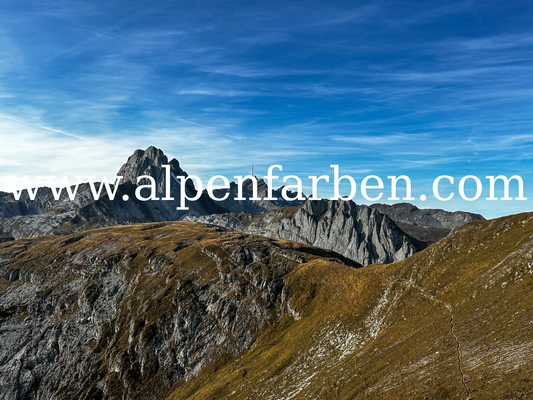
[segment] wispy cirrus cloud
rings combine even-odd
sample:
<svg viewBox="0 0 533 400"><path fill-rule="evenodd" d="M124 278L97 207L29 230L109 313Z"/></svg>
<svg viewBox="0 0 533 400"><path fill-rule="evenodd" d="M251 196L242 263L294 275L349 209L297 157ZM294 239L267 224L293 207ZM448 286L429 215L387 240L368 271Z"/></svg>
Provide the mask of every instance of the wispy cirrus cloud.
<svg viewBox="0 0 533 400"><path fill-rule="evenodd" d="M197 88L193 89L182 89L177 92L177 94L182 95L210 96L228 97L249 96L247 97L264 95L260 92L250 91L237 90L216 88Z"/></svg>
<svg viewBox="0 0 533 400"><path fill-rule="evenodd" d="M465 39L462 38L443 42L448 48L454 48L455 52L466 51L498 53L504 50L525 48L533 46L533 35L530 31L529 33L515 34L506 34L484 37Z"/></svg>
<svg viewBox="0 0 533 400"><path fill-rule="evenodd" d="M365 135L343 136L332 136L331 140L338 142L351 143L351 144L368 145L375 146L380 145L391 144L400 142L418 140L422 139L420 135L409 135L402 133L394 133L396 134L378 135Z"/></svg>
<svg viewBox="0 0 533 400"><path fill-rule="evenodd" d="M333 163L355 174L405 170L424 179L441 170L451 174L478 173L483 176L485 170L520 171L530 178L533 122L531 118L533 33L530 22L533 8L528 2L501 3L483 4L471 1L362 3L317 1L228 3L213 1L151 3L147 1L123 3L83 0L30 3L5 1L0 16L0 114L7 118L0 118L0 177L15 167L32 175L33 171L23 160L30 160L46 174L90 165L96 172L114 173L133 149L156 145L181 161L188 170L206 176L215 172L248 171L252 161L259 169L281 162L287 170L319 173ZM90 159L99 159L95 168Z"/></svg>

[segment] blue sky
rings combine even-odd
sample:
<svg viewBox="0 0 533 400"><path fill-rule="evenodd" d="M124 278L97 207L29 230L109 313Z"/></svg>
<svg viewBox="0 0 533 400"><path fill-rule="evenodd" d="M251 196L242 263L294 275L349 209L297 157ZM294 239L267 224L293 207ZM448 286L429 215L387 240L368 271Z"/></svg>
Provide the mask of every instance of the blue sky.
<svg viewBox="0 0 533 400"><path fill-rule="evenodd" d="M66 175L114 175L133 150L155 145L179 160L186 171L206 179L215 174L246 175L253 161L260 176L270 164L282 164L286 175L332 174L329 164L337 164L359 182L365 175L410 175L416 197L425 192L429 200L413 202L421 207L470 210L492 217L533 209L533 3L526 1L445 2L427 1L232 1L159 2L141 1L3 1L0 8L0 189L8 190L6 175ZM482 199L471 203L457 198L443 204L431 196L431 181L444 173L459 178L472 174L484 179L485 175L520 175L524 180L528 201L488 202ZM365 202L357 193L355 202Z"/></svg>

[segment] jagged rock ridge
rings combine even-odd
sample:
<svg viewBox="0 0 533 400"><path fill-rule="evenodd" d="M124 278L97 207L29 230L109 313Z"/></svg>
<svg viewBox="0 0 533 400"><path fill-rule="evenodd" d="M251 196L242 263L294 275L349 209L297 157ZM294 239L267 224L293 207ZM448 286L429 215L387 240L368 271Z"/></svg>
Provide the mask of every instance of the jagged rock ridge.
<svg viewBox="0 0 533 400"><path fill-rule="evenodd" d="M32 237L50 234L57 235L110 226L187 219L210 223L225 227L273 237L283 238L332 249L365 265L377 262L391 262L403 259L426 246L423 242L431 242L448 234L451 228L482 216L466 213L448 213L442 210L420 210L411 205L401 204L396 206L374 205L370 208L343 201L308 201L304 207L293 212L280 209L288 205L303 206L304 201L287 201L281 198L281 187L272 193L278 200L248 200L253 194L251 179L245 180L243 187L243 195L247 200L235 201L238 186L232 181L229 190L215 190L215 196L220 198L229 191L230 195L227 200L220 202L213 201L204 190L197 201L186 203L190 210L175 210L182 203L179 185L173 177L170 183L172 201L164 200L167 177L163 165L169 165L171 176L188 176L176 159L169 160L161 150L152 146L144 150L136 150L117 173L124 178L113 201L106 192L93 202L89 184L81 184L75 201L70 201L64 189L60 201L54 201L50 188L40 188L35 202L30 200L27 192L23 192L20 201L15 201L12 195L0 194L0 235L17 238ZM138 182L138 178L147 175L155 180L158 200L139 201L135 195L138 186L146 184L147 178ZM262 179L258 179L258 196L262 199L267 196L268 187ZM187 197L192 197L198 194L192 181L188 179L185 190ZM240 216L233 214L218 216L229 211L246 213ZM390 218L384 218L383 213L388 214ZM250 219L250 215L259 217Z"/></svg>
<svg viewBox="0 0 533 400"><path fill-rule="evenodd" d="M387 216L364 205L356 205L353 201L309 200L303 206L278 209L252 218L244 214L226 214L206 216L193 219L201 222L261 235L290 240L329 249L337 252L364 265L375 263L388 263L401 260L410 256L424 245L409 237Z"/></svg>

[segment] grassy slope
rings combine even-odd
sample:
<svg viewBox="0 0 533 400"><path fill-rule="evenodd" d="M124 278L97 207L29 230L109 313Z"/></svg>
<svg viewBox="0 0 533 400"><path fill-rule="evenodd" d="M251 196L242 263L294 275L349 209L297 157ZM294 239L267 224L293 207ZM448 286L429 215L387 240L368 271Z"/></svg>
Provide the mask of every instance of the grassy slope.
<svg viewBox="0 0 533 400"><path fill-rule="evenodd" d="M521 214L492 221L475 222L457 229L452 235L404 261L388 265L375 265L356 270L330 261L317 260L309 262L292 271L286 278L302 318L296 321L287 317L278 325L265 330L252 348L236 359L218 361L206 369L195 379L176 388L170 399L405 399L465 399L469 394L472 399L525 399L533 396L533 328L533 214Z"/></svg>

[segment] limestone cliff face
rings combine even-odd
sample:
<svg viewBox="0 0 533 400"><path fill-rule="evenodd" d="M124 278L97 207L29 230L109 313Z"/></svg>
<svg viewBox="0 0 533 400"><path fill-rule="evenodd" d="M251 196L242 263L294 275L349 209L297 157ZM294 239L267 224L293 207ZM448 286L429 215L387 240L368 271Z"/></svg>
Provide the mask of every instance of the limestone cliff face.
<svg viewBox="0 0 533 400"><path fill-rule="evenodd" d="M213 228L206 228L194 223L177 222L110 228L57 238L49 237L0 242L0 399L164 399L177 382L192 379L211 362L236 356L253 345L263 327L278 323L283 318L299 318L285 285L284 276L301 264L316 259L345 260L335 253L292 243Z"/></svg>
<svg viewBox="0 0 533 400"><path fill-rule="evenodd" d="M335 251L364 265L375 263L388 263L404 259L415 253L417 249L415 243L402 232L388 217L365 206L357 205L353 202L320 200L309 202L297 211L292 218L283 218L275 223L261 223L259 219L248 228L249 232L301 242Z"/></svg>
<svg viewBox="0 0 533 400"><path fill-rule="evenodd" d="M312 200L306 202L304 206L278 209L252 218L243 214L216 215L196 218L197 221L266 236L290 240L329 249L339 253L363 265L375 263L388 263L404 259L415 253L422 245L408 236L387 216L364 205L357 205L351 201Z"/></svg>
<svg viewBox="0 0 533 400"><path fill-rule="evenodd" d="M122 182L130 182L137 185L137 178L145 175L153 177L157 184L157 192L162 195L165 191L165 171L162 165L169 165L171 173L177 176L182 176L187 177L188 175L180 166L179 162L174 158L169 162L168 157L159 149L151 146L144 150L137 149L122 166L117 175L123 177ZM188 195L196 194L196 190L192 181L187 181L187 187ZM172 195L179 191L175 181L171 186ZM145 184L142 180L140 183Z"/></svg>

